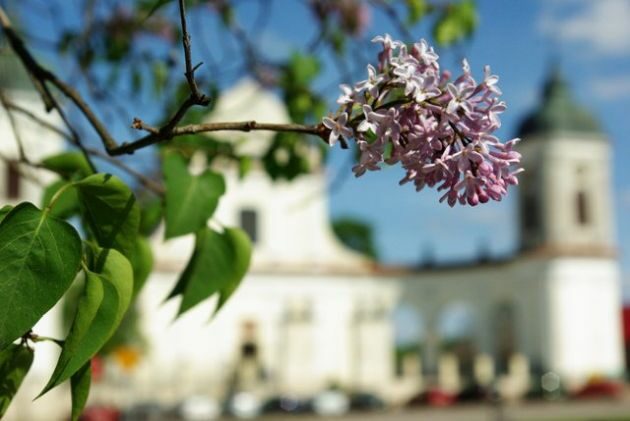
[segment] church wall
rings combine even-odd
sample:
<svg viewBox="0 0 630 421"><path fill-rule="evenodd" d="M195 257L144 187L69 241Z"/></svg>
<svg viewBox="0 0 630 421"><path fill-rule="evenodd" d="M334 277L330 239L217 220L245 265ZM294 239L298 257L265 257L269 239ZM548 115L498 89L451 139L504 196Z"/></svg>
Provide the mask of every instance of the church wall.
<svg viewBox="0 0 630 421"><path fill-rule="evenodd" d="M393 334L390 316L396 297L395 284L368 278L334 276L250 274L229 302L212 323L208 324L212 303L204 303L172 323L178 303L159 305L174 283L174 274L161 273L150 280L142 293L143 321L147 338L151 341L149 352L139 369L149 371L156 366L165 367L162 382L178 378L178 384L189 384L196 380L200 389L211 386L218 397L228 392L226 385L238 370L244 325L250 323L254 328L260 366L265 376L260 378L260 393L266 395L277 393L311 396L332 385L337 385L351 390L367 381L378 391L386 391L389 383L393 378ZM367 320L356 319L358 307L368 313ZM170 392L173 397L186 391L179 388Z"/></svg>
<svg viewBox="0 0 630 421"><path fill-rule="evenodd" d="M227 225L240 225L239 214L243 209L254 210L258 215L259 236L253 263L255 267L277 268L278 264L310 271L318 271L320 265L324 265L323 270L332 266L338 268L350 267L352 271L368 263L366 259L340 245L339 241L333 235L328 216L328 199L326 195L326 180L322 173L301 176L291 182L281 181L273 182L261 169L255 169L244 179L239 181L236 172L228 170L226 176L228 194L222 198L216 214L216 219Z"/></svg>
<svg viewBox="0 0 630 421"><path fill-rule="evenodd" d="M552 330L552 351L550 359L550 368L570 380L585 379L595 375L606 376L619 376L623 374L623 351L621 339L621 316L620 312L621 296L618 267L615 261L595 258L566 258L553 261L549 280L551 307L550 323Z"/></svg>
<svg viewBox="0 0 630 421"><path fill-rule="evenodd" d="M530 360L533 368L545 366L549 350L549 336L547 318L549 311L546 286L547 272L547 265L545 261L519 259L510 263L499 265L483 265L423 272L403 280L401 298L404 303L414 306L420 313L430 335L439 335L437 325L442 314L452 303L462 303L473 309L473 329L470 333L474 340L476 351L494 356L495 364L500 363L501 349L507 347L513 352L524 353ZM438 342L433 344L434 348L445 338L438 338ZM438 352L434 349L426 352Z"/></svg>

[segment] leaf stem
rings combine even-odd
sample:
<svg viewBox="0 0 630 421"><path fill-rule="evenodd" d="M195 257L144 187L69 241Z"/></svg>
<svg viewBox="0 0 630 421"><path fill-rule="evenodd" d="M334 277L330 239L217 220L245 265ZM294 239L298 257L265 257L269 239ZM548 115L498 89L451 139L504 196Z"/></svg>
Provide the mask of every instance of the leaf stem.
<svg viewBox="0 0 630 421"><path fill-rule="evenodd" d="M74 183L68 183L63 186L54 194L49 203L44 209L44 213L49 213L63 193L70 188L74 188Z"/></svg>

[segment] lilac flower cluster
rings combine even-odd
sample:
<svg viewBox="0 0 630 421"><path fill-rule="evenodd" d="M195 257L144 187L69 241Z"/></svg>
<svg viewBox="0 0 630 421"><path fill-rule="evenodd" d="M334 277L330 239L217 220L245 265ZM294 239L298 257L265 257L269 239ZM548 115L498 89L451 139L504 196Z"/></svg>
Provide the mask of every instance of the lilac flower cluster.
<svg viewBox="0 0 630 421"><path fill-rule="evenodd" d="M492 199L499 201L506 194L508 185L516 185L520 154L513 149L519 138L503 143L492 134L500 125L499 114L506 109L506 104L498 99L501 93L497 85L498 79L486 65L483 81L476 83L468 64L464 59L462 75L452 81L449 71L441 71L435 51L424 39L410 47L386 35L376 37L373 41L383 44L378 57L378 66L367 65L368 78L351 86L341 85L342 94L337 101L341 106L334 116L323 118L323 124L330 132L328 142L332 147L340 137L346 140L355 139L360 152L360 162L352 169L357 177L369 170L379 170L381 163L394 164L399 163L407 173L400 183L413 182L418 192L428 185L446 193L439 199L453 206L457 203L474 206Z"/></svg>

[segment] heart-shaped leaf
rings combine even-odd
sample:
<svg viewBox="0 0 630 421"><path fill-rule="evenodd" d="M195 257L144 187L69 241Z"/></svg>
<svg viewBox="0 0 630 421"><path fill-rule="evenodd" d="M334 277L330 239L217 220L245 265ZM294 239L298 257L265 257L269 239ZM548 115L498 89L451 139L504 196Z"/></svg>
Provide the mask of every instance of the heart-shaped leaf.
<svg viewBox="0 0 630 421"><path fill-rule="evenodd" d="M165 209L166 229L165 233L166 239L195 232L206 226L208 220L213 214L220 198L225 192L225 183L222 176L207 170L197 176L190 175L186 164L182 157L173 153L165 155L163 163L163 169L166 185L166 205Z"/></svg>
<svg viewBox="0 0 630 421"><path fill-rule="evenodd" d="M145 237L138 236L136 240L134 252L130 259L130 262L133 268L134 283L133 296L136 296L140 291L148 278L153 266L153 255L149 241Z"/></svg>
<svg viewBox="0 0 630 421"><path fill-rule="evenodd" d="M76 151L71 151L69 152L64 152L44 159L41 163L42 166L47 169L55 172L65 179L68 180L78 177L82 178L91 175L93 172L90 165L86 159L83 153Z"/></svg>
<svg viewBox="0 0 630 421"><path fill-rule="evenodd" d="M23 380L32 364L34 355L33 350L24 345L15 345L11 344L9 347L0 353L0 419L5 414L13 398L17 392Z"/></svg>
<svg viewBox="0 0 630 421"><path fill-rule="evenodd" d="M10 205L6 205L1 208L0 209L0 223L2 222L4 218L13 208L14 207Z"/></svg>
<svg viewBox="0 0 630 421"><path fill-rule="evenodd" d="M233 254L232 266L233 274L231 278L223 287L219 292L219 299L215 312L219 311L239 286L249 267L251 259L252 247L251 242L247 234L242 230L234 228L227 228L224 233L228 238Z"/></svg>
<svg viewBox="0 0 630 421"><path fill-rule="evenodd" d="M54 206L51 207L50 214L59 218L66 219L78 213L79 211L79 203L76 190L72 188L65 188L68 184L68 182L61 180L59 180L45 187L42 199L42 207L48 206L51 200L60 189L64 188L64 191L55 200Z"/></svg>
<svg viewBox="0 0 630 421"><path fill-rule="evenodd" d="M133 273L129 261L115 249L97 249L90 263L94 271L86 270L85 290L79 300L75 317L50 380L42 392L40 396L69 378L73 375L94 356L113 334L120 323L130 303L133 290Z"/></svg>
<svg viewBox="0 0 630 421"><path fill-rule="evenodd" d="M127 185L118 178L109 174L95 174L75 183L78 193L82 214L88 225L89 229L100 246L104 248L114 248L130 258L134 250L140 222L140 210L133 193Z"/></svg>
<svg viewBox="0 0 630 421"><path fill-rule="evenodd" d="M89 361L71 377L71 396L72 402L71 421L78 421L88 399L91 382L91 361Z"/></svg>
<svg viewBox="0 0 630 421"><path fill-rule="evenodd" d="M67 223L52 216L46 211L40 210L30 203L25 202L18 205L8 213L0 226L0 290L0 350L6 348L9 344L29 330L61 297L69 287L78 271L82 253L80 239L75 229Z"/></svg>
<svg viewBox="0 0 630 421"><path fill-rule="evenodd" d="M197 235L197 240L195 250L185 270L180 277L174 289L169 295L169 299L181 294L182 299L178 313L179 316L215 293L219 293L219 303L217 310L224 304L240 283L249 266L251 255L251 243L248 237L242 230L234 228L228 228L222 234L208 228L204 228Z"/></svg>

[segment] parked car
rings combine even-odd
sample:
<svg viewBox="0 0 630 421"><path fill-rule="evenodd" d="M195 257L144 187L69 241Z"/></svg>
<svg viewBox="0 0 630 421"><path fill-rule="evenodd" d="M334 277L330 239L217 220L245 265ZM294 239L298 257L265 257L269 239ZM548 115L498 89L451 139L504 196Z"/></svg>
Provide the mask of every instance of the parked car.
<svg viewBox="0 0 630 421"><path fill-rule="evenodd" d="M407 407L414 407L423 405L436 406L449 406L454 404L457 400L457 395L438 388L431 388L426 391L419 393L411 398L406 404Z"/></svg>
<svg viewBox="0 0 630 421"><path fill-rule="evenodd" d="M361 392L363 393L355 393L350 396L350 409L356 411L376 411L385 409L385 404L381 398L373 394L369 393Z"/></svg>
<svg viewBox="0 0 630 421"><path fill-rule="evenodd" d="M240 392L233 395L227 402L227 413L237 418L244 419L250 419L255 418L261 414L263 408L263 404L257 395L247 392Z"/></svg>
<svg viewBox="0 0 630 421"><path fill-rule="evenodd" d="M571 395L574 398L580 399L599 398L619 398L623 391L623 384L619 382L606 379L593 379L586 384Z"/></svg>
<svg viewBox="0 0 630 421"><path fill-rule="evenodd" d="M278 414L282 413L289 414L304 414L313 412L312 402L306 399L302 399L291 396L276 396L266 401L263 407L263 413L267 414L274 413Z"/></svg>
<svg viewBox="0 0 630 421"><path fill-rule="evenodd" d="M80 418L81 421L121 421L121 411L114 407L110 406L90 406L85 408Z"/></svg>
<svg viewBox="0 0 630 421"><path fill-rule="evenodd" d="M348 412L350 408L350 401L347 395L340 391L335 389L331 389L320 393L313 398L313 408L316 414L323 416L339 416Z"/></svg>
<svg viewBox="0 0 630 421"><path fill-rule="evenodd" d="M162 407L159 403L153 402L141 402L129 408L122 413L121 421L162 421L166 419L166 408Z"/></svg>
<svg viewBox="0 0 630 421"><path fill-rule="evenodd" d="M175 420L190 421L208 421L217 419L220 417L222 409L219 403L209 397L201 395L194 395L187 398L175 407L171 412L171 418Z"/></svg>

